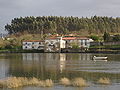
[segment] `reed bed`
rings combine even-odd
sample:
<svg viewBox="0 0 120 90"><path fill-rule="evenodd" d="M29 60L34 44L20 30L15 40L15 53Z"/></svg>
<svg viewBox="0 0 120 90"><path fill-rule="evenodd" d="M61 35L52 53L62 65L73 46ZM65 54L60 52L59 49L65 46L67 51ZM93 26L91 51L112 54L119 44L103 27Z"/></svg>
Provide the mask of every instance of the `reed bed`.
<svg viewBox="0 0 120 90"><path fill-rule="evenodd" d="M89 85L86 83L86 81L82 78L75 78L72 80L68 80L70 79L63 77L65 78L61 78L60 80L60 84L65 86L69 86L80 87L84 87Z"/></svg>
<svg viewBox="0 0 120 90"><path fill-rule="evenodd" d="M19 77L9 77L3 80L0 80L0 88L15 88L27 86L31 86L44 87L50 87L54 86L54 84L52 80L51 79L41 80L34 77L33 78ZM63 78L62 78L59 80L59 84L66 86L80 87L84 87L89 86L86 81L87 80L85 80L82 78L81 77L75 78L71 80L65 77ZM110 78L100 78L97 82L97 83L107 85L111 83L109 79Z"/></svg>
<svg viewBox="0 0 120 90"><path fill-rule="evenodd" d="M67 78L63 77L65 78L61 78L60 80L60 84L66 86L70 86L71 85L71 81Z"/></svg>
<svg viewBox="0 0 120 90"><path fill-rule="evenodd" d="M111 84L110 79L108 78L100 78L98 81L99 84L103 84L107 85Z"/></svg>
<svg viewBox="0 0 120 90"><path fill-rule="evenodd" d="M82 78L76 78L72 80L72 86L77 87L84 87L88 86L87 82L85 82L87 81Z"/></svg>
<svg viewBox="0 0 120 90"><path fill-rule="evenodd" d="M26 86L34 86L47 87L52 87L54 84L52 80L50 79L44 80L40 80L34 77L33 78L29 78L29 79L25 77L10 77L5 80L0 80L0 88L16 88Z"/></svg>

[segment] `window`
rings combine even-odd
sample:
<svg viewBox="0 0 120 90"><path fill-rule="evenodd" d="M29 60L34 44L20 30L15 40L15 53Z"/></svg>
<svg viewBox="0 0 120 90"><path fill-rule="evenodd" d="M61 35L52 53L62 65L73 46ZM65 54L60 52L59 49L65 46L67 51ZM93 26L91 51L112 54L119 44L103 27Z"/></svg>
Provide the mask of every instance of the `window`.
<svg viewBox="0 0 120 90"><path fill-rule="evenodd" d="M83 40L81 40L81 47L83 44Z"/></svg>
<svg viewBox="0 0 120 90"><path fill-rule="evenodd" d="M53 41L51 41L51 44L53 44Z"/></svg>
<svg viewBox="0 0 120 90"><path fill-rule="evenodd" d="M42 44L40 41L39 44Z"/></svg>
<svg viewBox="0 0 120 90"><path fill-rule="evenodd" d="M85 44L87 47L87 40L85 40Z"/></svg>

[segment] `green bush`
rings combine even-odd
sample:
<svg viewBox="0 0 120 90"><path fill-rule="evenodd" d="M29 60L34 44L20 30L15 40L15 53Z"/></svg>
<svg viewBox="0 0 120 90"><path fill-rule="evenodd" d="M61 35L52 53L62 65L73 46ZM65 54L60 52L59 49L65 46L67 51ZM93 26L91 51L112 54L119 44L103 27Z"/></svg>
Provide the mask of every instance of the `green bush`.
<svg viewBox="0 0 120 90"><path fill-rule="evenodd" d="M11 45L7 45L6 44L5 49L13 49L13 46Z"/></svg>
<svg viewBox="0 0 120 90"><path fill-rule="evenodd" d="M100 38L98 37L100 36L92 35L89 37L95 41L99 41Z"/></svg>
<svg viewBox="0 0 120 90"><path fill-rule="evenodd" d="M79 47L79 45L72 45L73 50L74 49L78 49Z"/></svg>

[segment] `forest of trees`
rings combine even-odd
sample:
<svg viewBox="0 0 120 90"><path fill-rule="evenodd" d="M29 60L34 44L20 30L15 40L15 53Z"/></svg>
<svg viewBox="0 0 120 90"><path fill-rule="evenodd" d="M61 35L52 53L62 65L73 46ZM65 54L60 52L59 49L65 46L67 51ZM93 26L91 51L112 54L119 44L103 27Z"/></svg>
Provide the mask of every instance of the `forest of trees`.
<svg viewBox="0 0 120 90"><path fill-rule="evenodd" d="M56 33L61 34L66 34L74 32L80 33L83 32L87 32L87 34L104 34L104 32L115 33L120 33L120 18L104 17L96 16L89 18L85 17L87 18L81 17L83 18L74 17L70 16L72 17L63 17L59 16L61 17L55 16L41 16L37 17L29 16L31 17L26 17L14 18L11 22L11 23L6 25L5 28L6 32L7 30L9 34L15 34L21 32L21 33L26 32L34 34L45 34L49 33L54 34Z"/></svg>

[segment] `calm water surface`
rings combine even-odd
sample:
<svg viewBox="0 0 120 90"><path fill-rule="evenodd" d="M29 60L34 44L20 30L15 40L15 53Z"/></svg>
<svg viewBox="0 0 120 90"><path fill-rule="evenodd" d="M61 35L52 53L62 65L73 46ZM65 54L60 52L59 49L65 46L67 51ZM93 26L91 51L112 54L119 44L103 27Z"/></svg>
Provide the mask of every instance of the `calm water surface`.
<svg viewBox="0 0 120 90"><path fill-rule="evenodd" d="M54 82L58 83L58 80L62 77L66 77L70 79L72 79L76 77L81 77L85 79L89 84L90 82L90 87L84 87L80 88L76 87L66 87L58 85L53 86L55 87L49 88L45 88L31 87L27 87L15 89L16 90L120 90L120 55L118 54L91 54L73 53L61 53L63 54L55 53L20 53L14 54L16 53L12 54L0 54L0 79L4 79L4 78L12 76L21 77L34 77L39 78L44 80L49 78L53 80L54 80ZM105 77L110 78L110 79L112 83L111 85L104 85L104 86L96 84L95 83L100 77ZM99 56L106 56L108 57L108 61L93 61L92 58L94 55ZM0 89L1 90L8 90L6 89Z"/></svg>

